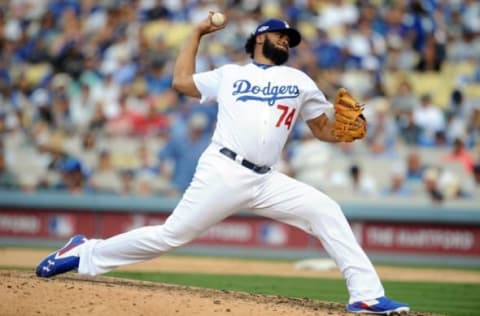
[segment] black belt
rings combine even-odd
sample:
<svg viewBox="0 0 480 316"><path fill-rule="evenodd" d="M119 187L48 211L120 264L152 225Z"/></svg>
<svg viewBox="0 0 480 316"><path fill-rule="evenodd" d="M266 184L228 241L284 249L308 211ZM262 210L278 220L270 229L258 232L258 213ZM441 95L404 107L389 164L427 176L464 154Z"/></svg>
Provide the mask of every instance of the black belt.
<svg viewBox="0 0 480 316"><path fill-rule="evenodd" d="M270 167L266 166L258 166L251 162L243 158L240 162L241 165L255 172L260 174L264 174L270 171L271 169ZM236 160L237 154L233 151L225 147L224 147L220 149L221 153L230 158L233 160Z"/></svg>

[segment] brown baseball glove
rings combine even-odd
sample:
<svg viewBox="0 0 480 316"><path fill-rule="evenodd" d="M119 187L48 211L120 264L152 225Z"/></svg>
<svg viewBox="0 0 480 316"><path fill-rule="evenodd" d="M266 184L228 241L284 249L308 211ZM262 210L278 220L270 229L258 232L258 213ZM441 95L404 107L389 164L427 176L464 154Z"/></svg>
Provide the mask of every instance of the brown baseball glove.
<svg viewBox="0 0 480 316"><path fill-rule="evenodd" d="M334 137L340 142L351 142L355 140L364 138L366 134L367 123L365 118L362 113L364 108L360 103L351 96L345 88L340 88L337 92L334 104L335 112L335 122Z"/></svg>

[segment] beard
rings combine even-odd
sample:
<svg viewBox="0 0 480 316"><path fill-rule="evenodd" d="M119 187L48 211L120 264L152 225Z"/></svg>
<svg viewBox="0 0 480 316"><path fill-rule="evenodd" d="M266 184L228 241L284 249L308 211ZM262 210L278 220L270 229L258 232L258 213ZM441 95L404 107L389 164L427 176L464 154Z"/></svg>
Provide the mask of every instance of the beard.
<svg viewBox="0 0 480 316"><path fill-rule="evenodd" d="M276 65L280 65L286 63L289 57L289 52L286 50L279 48L278 48L266 37L262 48L262 52L264 56L270 60Z"/></svg>

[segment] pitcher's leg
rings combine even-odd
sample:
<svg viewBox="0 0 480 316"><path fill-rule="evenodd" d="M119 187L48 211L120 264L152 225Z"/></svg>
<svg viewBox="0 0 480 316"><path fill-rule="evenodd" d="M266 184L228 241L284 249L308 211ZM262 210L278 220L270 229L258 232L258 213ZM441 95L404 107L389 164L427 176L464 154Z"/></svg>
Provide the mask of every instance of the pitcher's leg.
<svg viewBox="0 0 480 316"><path fill-rule="evenodd" d="M261 196L256 206L255 213L295 226L319 238L326 251L336 263L346 280L351 302L379 297L384 295L384 290L379 278L371 262L357 241L339 205L329 197L316 189L282 174L274 173L264 185Z"/></svg>
<svg viewBox="0 0 480 316"><path fill-rule="evenodd" d="M229 179L222 175L222 161L216 163L214 159L210 163L200 165L191 186L187 190L176 208L163 225L143 227L103 240L90 240L83 245L80 254L79 273L83 274L94 275L105 273L119 266L147 260L158 256L174 248L189 242L214 224L222 220L244 206L243 202L247 197L244 188L235 184L227 183Z"/></svg>

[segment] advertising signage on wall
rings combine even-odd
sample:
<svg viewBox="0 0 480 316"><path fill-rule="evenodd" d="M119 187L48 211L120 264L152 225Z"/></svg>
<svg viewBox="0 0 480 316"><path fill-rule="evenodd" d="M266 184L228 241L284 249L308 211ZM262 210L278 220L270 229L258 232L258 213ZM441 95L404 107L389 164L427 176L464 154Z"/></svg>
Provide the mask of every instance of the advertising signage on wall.
<svg viewBox="0 0 480 316"><path fill-rule="evenodd" d="M168 213L137 213L106 211L101 212L85 211L62 211L3 209L0 213L0 238L8 238L64 241L72 235L78 233L83 233L89 237L104 238L136 228L147 225L161 225L167 217ZM412 253L473 256L480 256L480 227L477 225L412 223L353 221L351 225L356 236L363 248L368 252ZM196 238L190 245L255 247L254 248L299 250L314 249L322 250L321 243L311 236L296 228L261 217L233 216L214 226Z"/></svg>

